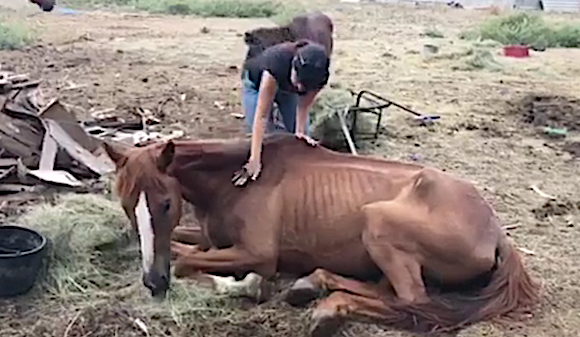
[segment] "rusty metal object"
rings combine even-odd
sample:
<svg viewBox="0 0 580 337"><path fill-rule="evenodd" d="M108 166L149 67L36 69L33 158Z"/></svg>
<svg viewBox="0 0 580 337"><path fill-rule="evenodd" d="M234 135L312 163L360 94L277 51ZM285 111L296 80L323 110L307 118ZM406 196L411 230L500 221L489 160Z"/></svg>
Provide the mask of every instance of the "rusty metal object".
<svg viewBox="0 0 580 337"><path fill-rule="evenodd" d="M377 122L373 136L374 140L378 138L379 130L384 110L385 110L392 106L396 107L414 115L415 119L423 123L439 119L441 117L437 115L424 115L379 95L368 90L364 90L357 92L349 90L352 95L356 97L355 105L349 108L349 112L352 123L350 128L351 138L356 142L356 135L361 133L357 129L357 122L359 113L369 113L377 116ZM363 100L371 104L369 106L360 106Z"/></svg>

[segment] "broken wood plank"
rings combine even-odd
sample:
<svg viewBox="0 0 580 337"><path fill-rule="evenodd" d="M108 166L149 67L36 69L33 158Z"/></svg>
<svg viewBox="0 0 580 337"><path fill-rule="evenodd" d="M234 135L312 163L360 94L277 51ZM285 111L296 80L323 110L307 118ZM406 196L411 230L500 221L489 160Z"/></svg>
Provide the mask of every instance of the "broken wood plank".
<svg viewBox="0 0 580 337"><path fill-rule="evenodd" d="M69 111L56 99L55 99L43 110L39 114L40 118L56 120L60 125L69 135L69 136L86 149L91 152L95 151L100 145L97 140L87 134L80 125L78 121L73 114Z"/></svg>
<svg viewBox="0 0 580 337"><path fill-rule="evenodd" d="M56 141L52 137L49 132L45 133L44 141L42 147L40 162L39 167L40 170L53 170L58 149Z"/></svg>
<svg viewBox="0 0 580 337"><path fill-rule="evenodd" d="M44 128L40 120L36 121L27 117L21 119L4 113L0 113L0 148L4 150L3 157L16 157L21 158L25 162L27 166L34 166L38 165L44 132Z"/></svg>
<svg viewBox="0 0 580 337"><path fill-rule="evenodd" d="M0 192L33 192L39 189L35 186L33 186L18 184L0 184Z"/></svg>
<svg viewBox="0 0 580 337"><path fill-rule="evenodd" d="M15 94L11 96L9 104L5 108L5 110L12 110L30 114L31 115L38 118L37 114L40 109L39 108L34 95L37 89L33 87L26 87L15 90Z"/></svg>
<svg viewBox="0 0 580 337"><path fill-rule="evenodd" d="M53 120L48 119L45 120L50 134L57 143L60 146L73 158L88 168L93 172L99 175L106 174L114 171L114 167L105 162L101 161L90 152L84 148L79 144L69 135L64 130L59 124L59 123Z"/></svg>
<svg viewBox="0 0 580 337"><path fill-rule="evenodd" d="M0 201L2 204L6 204L12 202L17 202L21 204L30 201L41 200L42 196L38 194L29 192L19 192L21 193L17 193L8 195L0 195Z"/></svg>
<svg viewBox="0 0 580 337"><path fill-rule="evenodd" d="M12 173L16 170L16 166L14 166L10 168L2 171L0 174L0 180L2 180Z"/></svg>
<svg viewBox="0 0 580 337"><path fill-rule="evenodd" d="M38 179L44 182L52 183L61 185L65 185L71 187L78 187L83 186L83 183L78 180L68 172L60 170L28 170L28 174L33 176Z"/></svg>
<svg viewBox="0 0 580 337"><path fill-rule="evenodd" d="M0 168L4 168L11 167L15 166L17 164L17 160L14 158L0 158Z"/></svg>
<svg viewBox="0 0 580 337"><path fill-rule="evenodd" d="M143 125L141 121L119 121L115 120L111 121L103 120L97 120L93 121L84 121L84 125L88 127L95 126L99 126L105 128L111 128L119 130L127 129L134 130L143 130Z"/></svg>

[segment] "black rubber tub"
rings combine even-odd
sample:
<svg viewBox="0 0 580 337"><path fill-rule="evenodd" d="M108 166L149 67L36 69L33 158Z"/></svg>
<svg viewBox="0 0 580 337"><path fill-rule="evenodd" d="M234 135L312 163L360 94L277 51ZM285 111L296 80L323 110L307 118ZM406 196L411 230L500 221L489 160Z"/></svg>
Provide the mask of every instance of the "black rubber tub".
<svg viewBox="0 0 580 337"><path fill-rule="evenodd" d="M46 250L47 241L45 237L38 233L30 229L17 226L0 226L0 297L11 297L21 295L31 290L42 267Z"/></svg>

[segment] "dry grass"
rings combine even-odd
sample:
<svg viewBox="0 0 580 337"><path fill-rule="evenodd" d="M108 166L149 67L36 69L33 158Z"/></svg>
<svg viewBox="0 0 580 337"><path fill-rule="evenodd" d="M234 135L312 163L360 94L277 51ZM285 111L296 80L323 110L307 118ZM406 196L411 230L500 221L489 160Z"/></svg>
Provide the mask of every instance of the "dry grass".
<svg viewBox="0 0 580 337"><path fill-rule="evenodd" d="M22 310L23 319L15 322L4 313L0 314L0 336L23 337L42 336L45 331L51 331L51 335L81 336L89 332L97 336L114 336L116 332L124 336L141 336L143 331L135 321L141 320L154 336L164 334L168 330L178 333L188 331L190 336L205 336L205 332L225 322L233 322L232 329L236 326L237 301L213 294L186 281L174 280L166 301L162 303L153 302L140 280L140 257L137 244L131 240L126 223L126 217L117 203L99 195L83 195L72 194L59 197L54 204L37 204L17 222L37 230L50 239L48 266L45 275L27 299L6 303L3 308L10 310Z"/></svg>
<svg viewBox="0 0 580 337"><path fill-rule="evenodd" d="M35 41L35 37L34 33L25 23L12 20L6 20L5 16L0 15L0 50L7 50L17 49L25 46Z"/></svg>
<svg viewBox="0 0 580 337"><path fill-rule="evenodd" d="M580 48L580 25L567 23L563 24L556 24L552 22L546 22L540 15L521 12L515 14L507 15L491 19L484 23L476 30L465 34L466 37L496 40L505 45L513 44L526 45L539 49L544 49L549 47Z"/></svg>
<svg viewBox="0 0 580 337"><path fill-rule="evenodd" d="M329 88L321 92L311 110L310 117L312 134L317 139L325 146L337 150L349 152L348 144L345 136L342 130L340 120L338 113L344 114L346 108L355 104L355 97L347 90L336 88ZM357 121L357 130L365 133L374 132L372 121L367 114L359 114ZM349 128L352 123L351 114L344 120Z"/></svg>

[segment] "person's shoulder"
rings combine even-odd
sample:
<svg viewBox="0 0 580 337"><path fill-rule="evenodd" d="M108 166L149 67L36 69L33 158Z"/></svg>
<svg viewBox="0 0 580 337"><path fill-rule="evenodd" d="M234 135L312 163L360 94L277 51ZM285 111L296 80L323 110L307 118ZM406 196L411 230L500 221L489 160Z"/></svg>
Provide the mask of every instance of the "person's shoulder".
<svg viewBox="0 0 580 337"><path fill-rule="evenodd" d="M277 56L284 55L293 55L295 52L295 43L291 42L285 42L283 43L282 43L271 46L264 50L265 51L261 54L265 57Z"/></svg>

